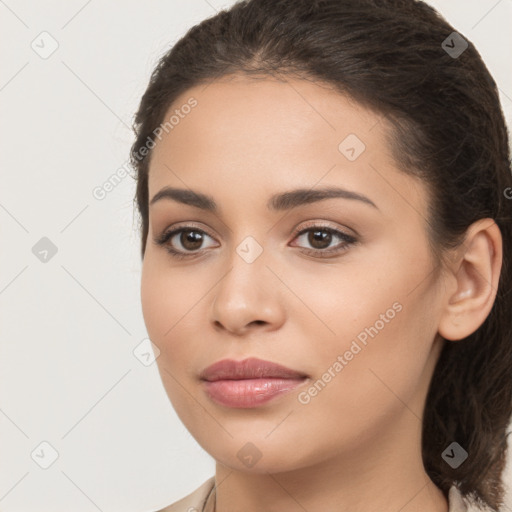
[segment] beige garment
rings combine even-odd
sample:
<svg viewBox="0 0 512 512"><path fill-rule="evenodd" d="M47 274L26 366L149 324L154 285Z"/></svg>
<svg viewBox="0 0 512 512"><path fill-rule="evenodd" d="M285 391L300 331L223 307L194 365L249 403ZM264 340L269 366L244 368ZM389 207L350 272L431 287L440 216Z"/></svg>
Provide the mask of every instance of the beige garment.
<svg viewBox="0 0 512 512"><path fill-rule="evenodd" d="M180 500L156 512L215 512L215 478L213 475L194 491ZM479 509L466 505L460 493L456 487L452 486L448 494L449 506L449 512L481 512Z"/></svg>

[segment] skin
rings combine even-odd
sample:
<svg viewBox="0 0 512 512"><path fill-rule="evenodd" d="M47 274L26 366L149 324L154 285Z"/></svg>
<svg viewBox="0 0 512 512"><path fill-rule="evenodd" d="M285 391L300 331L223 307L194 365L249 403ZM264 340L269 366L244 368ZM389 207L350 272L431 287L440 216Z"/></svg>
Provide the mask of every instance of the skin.
<svg viewBox="0 0 512 512"><path fill-rule="evenodd" d="M165 117L193 96L199 104L157 143L152 154L149 178L149 198L168 185L211 195L221 208L218 215L164 198L150 206L148 240L142 268L141 295L143 313L149 336L160 352L157 362L164 387L180 419L200 445L216 460L216 511L302 511L307 510L366 511L448 511L447 497L429 479L421 459L421 422L428 388L443 342L439 334L455 341L471 333L484 321L492 306L501 262L501 238L494 222L483 219L470 228L466 243L440 267L430 252L426 228L428 193L423 183L397 169L386 136L387 120L325 86L297 79L282 81L234 76L190 89L176 100ZM254 409L227 408L208 399L198 375L208 365L225 358L240 360L252 356L279 363L311 376L298 388ZM268 211L266 204L271 195L297 188L315 189L333 185L366 195L377 207L353 199L333 198L279 212ZM350 361L306 405L298 400L299 393L306 391L350 348L353 340L397 303L402 307ZM179 223L206 232L193 257L178 260L152 240ZM293 229L304 230L311 221L356 236L357 242L323 259L321 251L343 247L343 241L335 236L323 246L304 234L296 236ZM348 134L355 134L367 147L356 160L350 161L337 148ZM248 264L235 250L250 235L264 250L254 262ZM262 457L250 468L236 454L250 441ZM188 248L178 236L173 236L174 248L186 253Z"/></svg>

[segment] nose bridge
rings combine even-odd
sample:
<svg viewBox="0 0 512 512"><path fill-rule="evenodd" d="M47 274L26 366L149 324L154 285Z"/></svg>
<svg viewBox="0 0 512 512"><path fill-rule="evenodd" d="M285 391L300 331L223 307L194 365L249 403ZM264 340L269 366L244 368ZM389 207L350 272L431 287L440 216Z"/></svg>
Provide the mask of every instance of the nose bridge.
<svg viewBox="0 0 512 512"><path fill-rule="evenodd" d="M241 242L236 246L235 251L239 258L244 261L247 265L251 265L258 260L265 259L261 257L264 251L263 241L259 242L253 235L248 235L243 238ZM262 235L259 237L261 241Z"/></svg>
<svg viewBox="0 0 512 512"><path fill-rule="evenodd" d="M250 198L245 204L239 204L240 210L233 211L231 215L239 221L231 232L231 239L229 260L230 266L236 265L237 269L244 269L244 265L248 266L247 270L250 274L253 264L261 271L262 260L268 261L267 255L271 234L270 226L267 221L257 210L259 204L254 204Z"/></svg>
<svg viewBox="0 0 512 512"><path fill-rule="evenodd" d="M257 284L262 284L266 277L265 274L271 274L266 267L267 259L263 243L258 241L255 236L249 235L243 235L241 241L234 245L230 252L227 263L229 267L229 271L225 275L220 284L223 289L228 288L231 295L240 292L244 294L251 292L251 287L262 289Z"/></svg>

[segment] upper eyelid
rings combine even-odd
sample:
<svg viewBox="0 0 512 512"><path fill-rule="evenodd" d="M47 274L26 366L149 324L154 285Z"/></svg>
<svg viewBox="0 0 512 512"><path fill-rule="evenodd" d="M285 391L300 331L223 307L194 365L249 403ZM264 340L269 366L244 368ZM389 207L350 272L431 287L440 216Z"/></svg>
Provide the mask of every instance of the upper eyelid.
<svg viewBox="0 0 512 512"><path fill-rule="evenodd" d="M359 238L359 234L349 234L346 230L326 224L327 221L307 221L306 225L299 227L293 229L294 240L305 231L309 231L316 228L317 229L334 232L334 235L340 237L346 237L354 239ZM196 230L205 234L214 240L216 240L215 236L209 233L209 231L201 227L197 226L190 220L188 223L180 224L179 223L171 228L163 230L162 234L156 237L157 240L161 240L165 237L168 241L182 231L191 230Z"/></svg>
<svg viewBox="0 0 512 512"><path fill-rule="evenodd" d="M303 230L318 227L316 228L320 228L329 229L342 232L348 235L351 233L346 233L344 230L351 231L358 236L358 233L354 229L344 228L335 227L327 223L331 221L323 220L314 220L312 221L303 221L307 223L301 227L293 228L293 233L297 233ZM183 224L179 223L168 228L164 228L161 232L163 234L172 232L180 230L185 230L189 228L196 229L205 233L209 235L210 237L215 238L215 236L210 233L208 229L195 224L194 221L185 221ZM301 226L302 222L297 225Z"/></svg>
<svg viewBox="0 0 512 512"><path fill-rule="evenodd" d="M169 233L173 233L173 236L175 236L176 232L180 232L186 230L196 230L204 233L211 238L215 240L215 238L208 230L198 226L192 223L187 223L183 225L179 224L169 229L164 229L162 232L162 236Z"/></svg>

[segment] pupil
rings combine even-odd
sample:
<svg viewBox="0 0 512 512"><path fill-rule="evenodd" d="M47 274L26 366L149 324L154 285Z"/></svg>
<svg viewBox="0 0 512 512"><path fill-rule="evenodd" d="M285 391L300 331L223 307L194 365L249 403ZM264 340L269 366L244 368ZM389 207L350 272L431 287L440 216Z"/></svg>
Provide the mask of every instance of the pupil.
<svg viewBox="0 0 512 512"><path fill-rule="evenodd" d="M314 247L322 249L329 246L332 239L332 234L328 232L320 230L315 231L311 231L309 237L309 243ZM190 250L198 249L201 245L202 241L202 236L199 232L190 230L182 231L181 242L184 247ZM188 244L192 244L191 248Z"/></svg>
<svg viewBox="0 0 512 512"><path fill-rule="evenodd" d="M310 233L309 242L313 247L320 248L324 248L329 246L332 238L332 234L321 230L311 231ZM320 243L320 247L316 246L319 241Z"/></svg>
<svg viewBox="0 0 512 512"><path fill-rule="evenodd" d="M181 240L180 240L184 248L192 250L196 249L200 247L202 242L202 235L195 231L190 230L182 231ZM192 244L192 247L191 247L186 244Z"/></svg>

